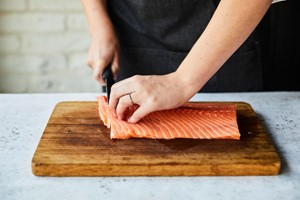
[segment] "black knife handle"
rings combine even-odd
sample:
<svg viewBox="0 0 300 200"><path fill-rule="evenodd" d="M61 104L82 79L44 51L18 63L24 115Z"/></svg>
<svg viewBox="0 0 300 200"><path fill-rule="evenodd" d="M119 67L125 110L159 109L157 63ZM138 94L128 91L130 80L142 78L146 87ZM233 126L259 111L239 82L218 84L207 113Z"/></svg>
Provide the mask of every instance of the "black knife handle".
<svg viewBox="0 0 300 200"><path fill-rule="evenodd" d="M111 68L111 64L109 64L105 69L102 75L103 80L106 82L106 90L108 101L110 97L111 88L112 86L115 82L113 76L112 70Z"/></svg>
<svg viewBox="0 0 300 200"><path fill-rule="evenodd" d="M109 76L114 76L112 75L111 64L108 64L108 65L105 69L102 75L103 80L105 80L105 81L111 77Z"/></svg>

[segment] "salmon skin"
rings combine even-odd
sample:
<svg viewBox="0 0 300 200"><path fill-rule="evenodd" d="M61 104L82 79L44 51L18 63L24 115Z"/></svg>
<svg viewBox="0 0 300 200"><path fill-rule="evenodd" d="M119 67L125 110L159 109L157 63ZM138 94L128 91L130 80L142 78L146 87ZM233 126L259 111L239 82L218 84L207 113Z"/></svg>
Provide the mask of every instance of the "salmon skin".
<svg viewBox="0 0 300 200"><path fill-rule="evenodd" d="M153 112L146 116L137 123L133 124L118 119L109 108L106 96L98 96L97 99L98 102L100 119L103 121L104 125L110 128L110 139L117 139L140 138L163 139L188 138L195 139L229 139L238 140L240 139L240 135L237 122L236 108L234 104L224 103L193 103L189 102L178 108L169 110ZM127 117L128 117L138 108L135 104L126 111Z"/></svg>

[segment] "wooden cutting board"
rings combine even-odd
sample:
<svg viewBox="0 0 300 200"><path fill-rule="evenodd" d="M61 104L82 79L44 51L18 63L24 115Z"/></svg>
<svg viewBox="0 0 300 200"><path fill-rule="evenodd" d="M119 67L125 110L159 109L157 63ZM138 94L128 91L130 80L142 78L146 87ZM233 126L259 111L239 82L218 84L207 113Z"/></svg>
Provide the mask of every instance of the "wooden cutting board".
<svg viewBox="0 0 300 200"><path fill-rule="evenodd" d="M50 118L35 152L32 161L32 173L38 176L203 176L215 176L223 175L227 176L246 175L275 175L279 173L280 165L280 160L273 145L270 141L262 124L249 104L242 102L236 102L238 123L241 134L241 141L225 140L201 140L185 139L163 140L143 139L111 140L109 137L109 131L100 121L97 108L97 102L60 102L56 106Z"/></svg>

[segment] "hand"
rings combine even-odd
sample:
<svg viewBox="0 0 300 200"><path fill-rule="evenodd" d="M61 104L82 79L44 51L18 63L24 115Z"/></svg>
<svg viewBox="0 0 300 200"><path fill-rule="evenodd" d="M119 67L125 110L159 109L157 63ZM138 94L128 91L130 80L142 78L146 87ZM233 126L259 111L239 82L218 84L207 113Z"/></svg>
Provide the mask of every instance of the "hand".
<svg viewBox="0 0 300 200"><path fill-rule="evenodd" d="M182 85L174 72L170 74L164 75L141 76L137 75L119 82L113 85L111 90L111 94L110 98L109 105L113 112L117 115L119 119L124 119L126 109L134 104L139 104L139 107L127 121L131 123L135 123L151 112L156 111L170 109L175 108L180 106L190 99L192 95L183 83ZM130 96L131 94L132 102Z"/></svg>
<svg viewBox="0 0 300 200"><path fill-rule="evenodd" d="M112 70L115 80L116 76L119 69L119 44L116 36L113 30L104 30L104 28L103 27L103 31L99 32L93 34L92 40L89 51L88 56L87 62L88 66L92 68L93 70L93 75L94 79L98 81L101 84L105 84L104 80L102 78L102 73L109 63L111 63Z"/></svg>

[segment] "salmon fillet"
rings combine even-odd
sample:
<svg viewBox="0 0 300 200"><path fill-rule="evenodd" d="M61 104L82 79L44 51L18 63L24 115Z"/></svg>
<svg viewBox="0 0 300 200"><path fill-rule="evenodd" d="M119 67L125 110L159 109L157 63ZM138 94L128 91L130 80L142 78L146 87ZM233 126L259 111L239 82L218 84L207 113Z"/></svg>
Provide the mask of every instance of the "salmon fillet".
<svg viewBox="0 0 300 200"><path fill-rule="evenodd" d="M97 97L98 102L100 119L103 121L104 125L110 128L110 139L117 139L140 138L163 139L188 138L197 139L229 139L238 140L240 139L240 135L237 123L236 107L232 104L210 103L193 103L189 102L178 108L169 110L153 112L146 116L137 123L133 124L118 119L109 108L106 96ZM125 112L128 119L134 111L138 108L137 105L133 105Z"/></svg>

